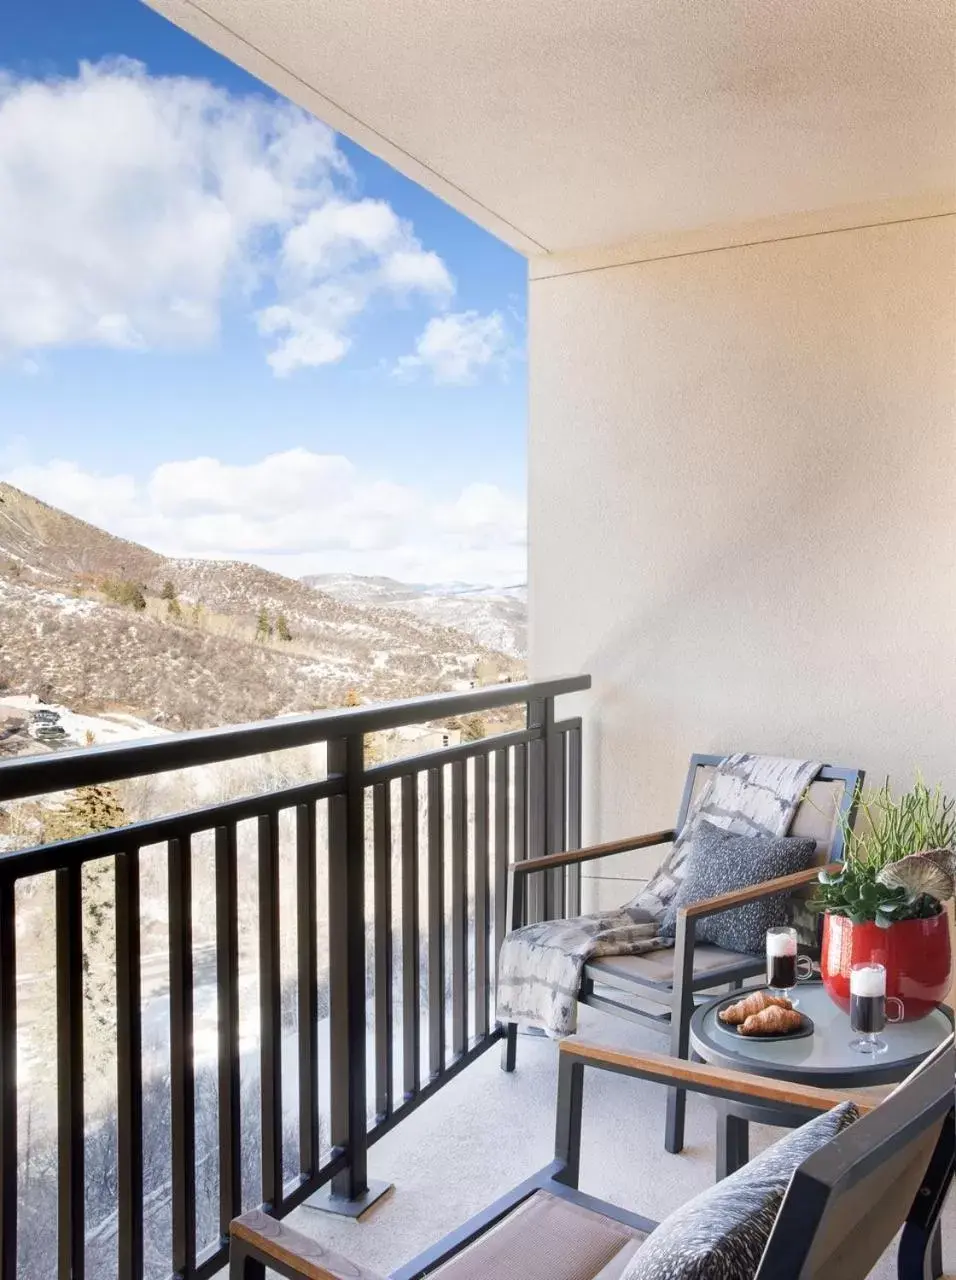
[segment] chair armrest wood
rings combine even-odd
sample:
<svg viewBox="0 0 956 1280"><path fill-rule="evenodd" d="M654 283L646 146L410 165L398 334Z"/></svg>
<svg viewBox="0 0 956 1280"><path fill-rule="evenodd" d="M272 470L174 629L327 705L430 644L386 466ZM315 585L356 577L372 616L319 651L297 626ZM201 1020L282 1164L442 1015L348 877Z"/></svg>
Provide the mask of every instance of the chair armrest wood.
<svg viewBox="0 0 956 1280"><path fill-rule="evenodd" d="M813 882L821 870L832 872L840 869L841 864L833 863L824 868L816 867L786 876L777 878L755 885L694 903L679 909L678 914L688 918L698 918L720 913L771 894L791 890Z"/></svg>
<svg viewBox="0 0 956 1280"><path fill-rule="evenodd" d="M671 842L676 838L676 832L672 830L665 830L581 849L548 855L509 864L509 872L519 875L529 874L555 867L571 865L624 852L650 847Z"/></svg>
<svg viewBox="0 0 956 1280"><path fill-rule="evenodd" d="M677 1085L690 1091L730 1099L753 1099L824 1112L843 1101L853 1101L862 1113L872 1110L881 1100L864 1091L822 1089L805 1085L687 1061L651 1052L634 1052L609 1046L590 1043L571 1037L560 1042L560 1053L588 1065L659 1083Z"/></svg>
<svg viewBox="0 0 956 1280"><path fill-rule="evenodd" d="M327 1249L317 1241L259 1210L255 1210L234 1219L230 1225L230 1237L262 1256L262 1260L283 1266L304 1280L383 1280L378 1274L363 1268L346 1258Z"/></svg>

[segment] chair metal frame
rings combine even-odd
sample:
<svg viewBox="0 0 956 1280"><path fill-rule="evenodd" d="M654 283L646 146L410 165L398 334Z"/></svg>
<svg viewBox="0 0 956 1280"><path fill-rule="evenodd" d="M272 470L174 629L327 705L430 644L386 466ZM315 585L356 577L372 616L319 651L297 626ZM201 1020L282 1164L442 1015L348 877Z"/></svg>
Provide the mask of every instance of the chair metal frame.
<svg viewBox="0 0 956 1280"><path fill-rule="evenodd" d="M956 1124L953 1095L956 1052L952 1035L884 1101L851 1091L821 1089L679 1060L653 1053L634 1053L569 1038L561 1043L554 1160L393 1273L389 1280L422 1280L474 1243L539 1190L647 1234L659 1223L579 1190L585 1069L597 1069L670 1086L679 1080L685 1089L719 1099L771 1103L805 1110L808 1119L847 1099L854 1102L862 1114L859 1120L804 1161L792 1177L755 1275L755 1280L807 1280L814 1275L812 1250L822 1228L835 1225L847 1235L858 1229L854 1214L840 1214L842 1196L850 1195L859 1182L939 1123L941 1128L914 1200L886 1218L887 1241L903 1226L898 1252L898 1280L935 1280L943 1273L939 1248L939 1217L956 1169ZM232 1222L230 1280L264 1280L266 1266L290 1280L378 1280L372 1273L257 1210ZM863 1280L840 1267L838 1280Z"/></svg>

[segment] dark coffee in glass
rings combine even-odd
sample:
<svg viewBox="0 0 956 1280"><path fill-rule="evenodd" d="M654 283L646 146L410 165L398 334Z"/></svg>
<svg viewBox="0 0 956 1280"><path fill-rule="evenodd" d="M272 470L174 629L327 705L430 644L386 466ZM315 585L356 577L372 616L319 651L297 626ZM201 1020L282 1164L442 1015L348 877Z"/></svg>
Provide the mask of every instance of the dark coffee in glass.
<svg viewBox="0 0 956 1280"><path fill-rule="evenodd" d="M807 979L812 974L812 963L808 956L797 956L797 931L789 926L778 926L766 932L767 985L775 995L789 997L794 1005L798 1003L791 994L798 981Z"/></svg>
<svg viewBox="0 0 956 1280"><path fill-rule="evenodd" d="M797 981L796 962L797 958L795 954L783 955L767 955L767 981L769 986L776 990L788 990L795 986Z"/></svg>
<svg viewBox="0 0 956 1280"><path fill-rule="evenodd" d="M886 1022L885 996L851 995L851 1008L850 1012L851 1028L854 1032L866 1034L875 1034L883 1030Z"/></svg>
<svg viewBox="0 0 956 1280"><path fill-rule="evenodd" d="M852 964L850 972L850 1018L851 1028L860 1038L851 1041L850 1047L859 1052L872 1055L887 1052L888 1044L879 1034L884 1028L887 1021L897 1022L903 1019L903 1003L896 998L886 996L886 969L881 963ZM888 1013L887 1008L888 1004L896 1006L896 1013Z"/></svg>

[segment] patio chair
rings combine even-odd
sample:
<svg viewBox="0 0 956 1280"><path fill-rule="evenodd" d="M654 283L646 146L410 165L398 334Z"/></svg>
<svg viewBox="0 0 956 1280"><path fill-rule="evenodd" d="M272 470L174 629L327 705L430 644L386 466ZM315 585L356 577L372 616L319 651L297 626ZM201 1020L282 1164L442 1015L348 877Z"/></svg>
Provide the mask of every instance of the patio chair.
<svg viewBox="0 0 956 1280"><path fill-rule="evenodd" d="M394 1280L619 1280L658 1223L578 1190L585 1069L599 1069L665 1084L679 1078L687 1089L720 1098L774 1101L805 1108L808 1118L846 1100L854 1100L862 1117L803 1159L789 1180L754 1275L757 1280L863 1280L902 1226L898 1255L899 1280L928 1280L941 1274L937 1224L954 1171L953 1081L956 1058L952 1037L885 1100L785 1083L646 1053L630 1053L569 1039L561 1043L555 1152L553 1161L390 1276ZM380 1280L372 1272L326 1250L320 1243L257 1211L234 1220L231 1229L231 1280L263 1280L266 1267L289 1280ZM743 1170L721 1186L739 1204Z"/></svg>
<svg viewBox="0 0 956 1280"><path fill-rule="evenodd" d="M824 766L796 811L788 834L817 840L817 868L698 903L679 915L674 947L631 956L607 956L586 964L577 1000L595 1009L669 1033L671 1055L686 1060L689 1047L689 1024L696 1004L710 997L704 994L727 984L732 990L765 971L765 957L730 951L694 940L697 921L783 889L793 890L795 904L815 879L820 866L843 860L843 838L839 815L851 817L856 794L865 774L860 769ZM516 929L525 923L528 876L550 868L563 868L624 852L669 844L682 828L691 806L723 757L696 753L691 759L675 828L509 865L508 930ZM670 1088L666 1099L665 1150L676 1154L683 1148L685 1101L683 1088ZM502 1069L515 1070L518 1025L507 1023L502 1053Z"/></svg>

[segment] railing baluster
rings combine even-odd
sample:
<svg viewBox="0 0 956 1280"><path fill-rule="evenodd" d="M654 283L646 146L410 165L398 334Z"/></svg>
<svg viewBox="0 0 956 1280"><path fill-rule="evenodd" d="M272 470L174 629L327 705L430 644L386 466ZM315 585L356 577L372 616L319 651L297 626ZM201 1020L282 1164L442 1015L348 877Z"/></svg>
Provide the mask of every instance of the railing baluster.
<svg viewBox="0 0 956 1280"><path fill-rule="evenodd" d="M420 971L418 793L418 774L407 774L401 780L402 827L402 958L403 1080L405 1099L413 1098L420 1088Z"/></svg>
<svg viewBox="0 0 956 1280"><path fill-rule="evenodd" d="M554 698L545 700L544 747L546 776L545 781L545 854L564 852L566 838L565 815L565 768L563 735L555 729ZM565 868L558 868L546 873L549 918L557 919L564 918L566 905L565 898Z"/></svg>
<svg viewBox="0 0 956 1280"><path fill-rule="evenodd" d="M528 750L523 744L514 749L513 780L513 862L523 861L529 856L528 835ZM529 903L534 900L531 889L540 876L531 876L524 894L525 912L523 923L531 923L538 918L532 912Z"/></svg>
<svg viewBox="0 0 956 1280"><path fill-rule="evenodd" d="M15 881L5 876L0 879L0 1277L4 1280L13 1280L17 1271L17 1017L16 988Z"/></svg>
<svg viewBox="0 0 956 1280"><path fill-rule="evenodd" d="M84 1078L82 868L79 862L55 872L57 1031L58 1195L58 1274L61 1280L82 1280L85 1272Z"/></svg>
<svg viewBox="0 0 956 1280"><path fill-rule="evenodd" d="M546 703L542 701L528 703L527 718L528 727L540 735L529 743L527 749L527 857L534 860L547 852L547 766L545 742L542 735L545 731ZM528 924L550 918L551 901L549 877L539 873L528 876L525 898Z"/></svg>
<svg viewBox="0 0 956 1280"><path fill-rule="evenodd" d="M475 1035L480 1038L488 1034L489 1025L488 1010L488 957L489 901L488 815L489 808L488 757L483 754L476 757L474 763L474 928L475 986Z"/></svg>
<svg viewBox="0 0 956 1280"><path fill-rule="evenodd" d="M219 1153L219 1224L221 1238L228 1239L230 1220L242 1212L240 1072L239 1045L237 835L235 823L215 830L216 928L216 961L218 1017L218 1127Z"/></svg>
<svg viewBox="0 0 956 1280"><path fill-rule="evenodd" d="M452 1052L455 1059L464 1052L467 1044L467 991L468 965L467 904L468 891L467 876L466 778L464 762L458 761L451 765L452 792L451 797L451 940L452 980Z"/></svg>
<svg viewBox="0 0 956 1280"><path fill-rule="evenodd" d="M392 992L393 970L392 935L391 845L390 785L382 783L373 787L374 911L374 960L375 1020L374 1025L376 1104L376 1119L386 1119L392 1111L393 1037L393 1005Z"/></svg>
<svg viewBox="0 0 956 1280"><path fill-rule="evenodd" d="M498 749L495 753L495 808L494 849L494 968L496 984L499 952L507 930L507 877L510 858L509 839L509 812L510 762L509 751Z"/></svg>
<svg viewBox="0 0 956 1280"><path fill-rule="evenodd" d="M300 1176L307 1178L317 1174L320 1163L319 1105L318 1094L318 1020L316 890L316 835L315 802L298 805L296 816L296 877L297 911L299 1150Z"/></svg>
<svg viewBox="0 0 956 1280"><path fill-rule="evenodd" d="M258 819L259 967L260 1029L260 1091L262 1148L262 1198L267 1211L280 1207L283 1191L281 1065L281 987L279 937L279 874L278 813L267 813Z"/></svg>
<svg viewBox="0 0 956 1280"><path fill-rule="evenodd" d="M144 1265L143 1240L143 1137L141 990L140 893L140 865L138 848L116 857L115 870L117 1044L117 1078L118 1268L119 1280L142 1280Z"/></svg>
<svg viewBox="0 0 956 1280"><path fill-rule="evenodd" d="M170 973L170 1053L172 1153L172 1270L187 1280L195 1273L196 1231L195 1070L193 1052L193 974L191 841L188 836L169 840L168 846L168 870Z"/></svg>
<svg viewBox="0 0 956 1280"><path fill-rule="evenodd" d="M445 1003L444 874L444 781L442 768L433 768L428 771L428 970L429 1072L433 1079L444 1069L445 1054Z"/></svg>
<svg viewBox="0 0 956 1280"><path fill-rule="evenodd" d="M581 826L581 793L582 777L581 732L580 728L572 728L566 734L567 781L567 831L566 846L568 850L578 850L581 846L582 833ZM568 868L567 889L568 917L575 917L581 913L581 868L579 864Z"/></svg>

